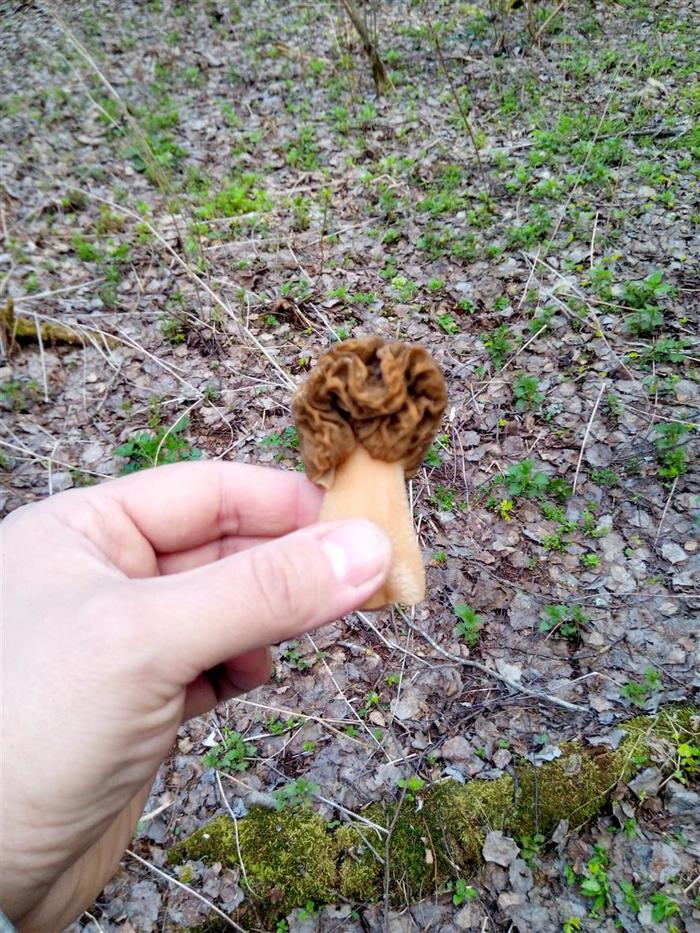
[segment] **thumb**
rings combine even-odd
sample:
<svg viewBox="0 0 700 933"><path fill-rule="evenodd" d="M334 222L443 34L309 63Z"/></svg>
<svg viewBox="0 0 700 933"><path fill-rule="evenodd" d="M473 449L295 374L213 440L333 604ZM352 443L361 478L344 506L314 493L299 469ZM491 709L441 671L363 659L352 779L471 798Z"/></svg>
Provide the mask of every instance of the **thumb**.
<svg viewBox="0 0 700 933"><path fill-rule="evenodd" d="M363 604L385 581L391 562L391 546L387 537L376 525L364 519L314 525L191 571L144 581L148 617L155 621L148 637L153 637L163 660L170 663L179 661L190 667L186 679L250 650L293 638L339 617Z"/></svg>

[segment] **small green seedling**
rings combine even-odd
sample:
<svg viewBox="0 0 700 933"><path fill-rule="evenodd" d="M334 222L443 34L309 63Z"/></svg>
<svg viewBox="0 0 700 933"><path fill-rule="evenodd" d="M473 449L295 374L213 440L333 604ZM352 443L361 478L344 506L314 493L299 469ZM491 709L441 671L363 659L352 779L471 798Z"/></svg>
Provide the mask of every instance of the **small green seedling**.
<svg viewBox="0 0 700 933"><path fill-rule="evenodd" d="M519 412L524 412L530 409L535 409L539 407L544 400L544 395L541 391L537 377L528 375L524 372L519 374L513 384L513 392L515 400L515 409Z"/></svg>
<svg viewBox="0 0 700 933"><path fill-rule="evenodd" d="M573 641L580 639L582 629L586 627L590 619L579 606L569 606L561 604L546 606L543 610L539 627L539 631L543 633L549 633L548 637L552 635L559 638L565 638Z"/></svg>
<svg viewBox="0 0 700 933"><path fill-rule="evenodd" d="M412 775L406 779L400 779L396 782L398 787L406 790L405 796L406 800L410 802L415 799L414 794L421 790L424 786L426 782L416 775Z"/></svg>
<svg viewBox="0 0 700 933"><path fill-rule="evenodd" d="M320 788L318 784L301 778L292 781L284 787L272 793L276 810L282 810L287 808L292 810L310 806L312 797L319 792Z"/></svg>
<svg viewBox="0 0 700 933"><path fill-rule="evenodd" d="M459 620L455 626L455 631L466 643L469 647L473 647L477 644L483 624L483 617L475 612L476 611L466 604L458 604L453 607L453 611L455 615Z"/></svg>
<svg viewBox="0 0 700 933"><path fill-rule="evenodd" d="M200 450L191 446L184 435L189 422L188 416L182 416L172 428L161 427L155 432L140 432L115 449L114 454L118 457L124 458L128 461L119 470L120 476L160 465L189 460L199 460L202 455Z"/></svg>
<svg viewBox="0 0 700 933"><path fill-rule="evenodd" d="M454 906L459 907L466 901L476 899L478 896L478 892L473 886L469 885L461 878L457 878L454 884L454 892L452 898Z"/></svg>
<svg viewBox="0 0 700 933"><path fill-rule="evenodd" d="M255 752L255 748L251 743L246 743L242 735L238 732L225 727L222 731L222 740L202 757L202 762L206 767L213 768L226 773L246 771L249 766L248 760Z"/></svg>
<svg viewBox="0 0 700 933"><path fill-rule="evenodd" d="M661 680L657 671L652 667L647 667L644 673L644 677L642 681L632 681L623 686L620 691L620 694L631 702L637 708L643 709L651 698L653 694L661 688Z"/></svg>

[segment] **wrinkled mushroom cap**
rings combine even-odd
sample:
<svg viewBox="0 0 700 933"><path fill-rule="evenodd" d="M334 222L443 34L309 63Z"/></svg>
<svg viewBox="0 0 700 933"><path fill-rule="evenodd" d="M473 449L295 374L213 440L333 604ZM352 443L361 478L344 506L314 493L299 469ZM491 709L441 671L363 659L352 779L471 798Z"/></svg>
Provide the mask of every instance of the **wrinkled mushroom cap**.
<svg viewBox="0 0 700 933"><path fill-rule="evenodd" d="M444 379L433 358L421 346L372 337L342 341L321 357L307 380L296 392L291 407L299 435L301 451L308 477L327 489L332 485L336 467L348 457L359 443L377 460L402 463L407 476L413 475L418 469L438 429L447 401Z"/></svg>

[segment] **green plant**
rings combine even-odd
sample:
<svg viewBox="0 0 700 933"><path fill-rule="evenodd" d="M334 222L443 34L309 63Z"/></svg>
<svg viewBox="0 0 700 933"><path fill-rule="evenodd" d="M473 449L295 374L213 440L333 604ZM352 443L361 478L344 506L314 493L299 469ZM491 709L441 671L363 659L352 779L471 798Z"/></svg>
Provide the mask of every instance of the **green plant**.
<svg viewBox="0 0 700 933"><path fill-rule="evenodd" d="M308 918L312 917L317 913L318 909L314 901L309 899L305 902L304 907L299 910L299 920L302 921Z"/></svg>
<svg viewBox="0 0 700 933"><path fill-rule="evenodd" d="M599 468L591 471L590 478L593 483L602 487L616 487L619 483L619 478L615 471L609 468Z"/></svg>
<svg viewBox="0 0 700 933"><path fill-rule="evenodd" d="M657 671L652 667L647 667L644 673L644 678L640 681L631 681L623 686L620 691L620 694L631 702L637 708L643 709L654 693L661 688L661 680Z"/></svg>
<svg viewBox="0 0 700 933"><path fill-rule="evenodd" d="M27 412L33 403L39 401L39 387L36 381L32 379L13 379L0 384L0 408L22 412Z"/></svg>
<svg viewBox="0 0 700 933"><path fill-rule="evenodd" d="M539 631L543 633L547 632L556 636L573 640L578 640L581 635L581 631L587 627L591 619L589 615L584 612L579 605L554 604L543 608L540 619Z"/></svg>
<svg viewBox="0 0 700 933"><path fill-rule="evenodd" d="M282 431L272 433L263 438L260 443L264 446L275 449L275 460L278 462L285 459L290 459L299 448L299 436L296 428L292 425L285 427Z"/></svg>
<svg viewBox="0 0 700 933"><path fill-rule="evenodd" d="M461 878L457 878L454 883L454 892L452 898L452 902L456 907L460 907L465 901L475 899L478 897L478 892L473 886L469 885Z"/></svg>
<svg viewBox="0 0 700 933"><path fill-rule="evenodd" d="M680 906L676 901L662 892L656 892L650 896L649 900L652 905L652 920L657 923L676 915L680 913Z"/></svg>
<svg viewBox="0 0 700 933"><path fill-rule="evenodd" d="M700 774L700 747L687 743L680 743L676 748L674 758L674 768L673 777L682 783L687 784L689 779L693 779L696 775Z"/></svg>
<svg viewBox="0 0 700 933"><path fill-rule="evenodd" d="M497 368L501 368L514 349L513 344L509 337L508 325L504 323L498 326L494 331L489 334L482 334L480 338L485 347L492 362Z"/></svg>
<svg viewBox="0 0 700 933"><path fill-rule="evenodd" d="M286 146L286 160L290 166L307 171L314 171L319 167L318 154L319 152L313 125L306 124L301 127L295 140Z"/></svg>
<svg viewBox="0 0 700 933"><path fill-rule="evenodd" d="M582 928L581 920L578 917L572 916L565 921L562 927L562 933L576 933L576 931L580 931Z"/></svg>
<svg viewBox="0 0 700 933"><path fill-rule="evenodd" d="M591 552L583 553L580 558L581 564L585 569L592 570L596 569L601 566L601 559L598 554Z"/></svg>
<svg viewBox="0 0 700 933"><path fill-rule="evenodd" d="M449 335L453 335L459 332L459 325L453 315L448 313L437 314L437 318L438 325L443 332Z"/></svg>
<svg viewBox="0 0 700 933"><path fill-rule="evenodd" d="M651 336L664 322L664 318L662 312L655 306L645 306L632 314L628 319L627 324L629 331L633 334L640 336Z"/></svg>
<svg viewBox="0 0 700 933"><path fill-rule="evenodd" d="M609 864L609 858L603 848L599 845L594 845L594 857L587 863L587 871L583 873L580 883L580 889L583 895L593 899L593 911L597 913L613 903L610 890L610 883L607 872Z"/></svg>
<svg viewBox="0 0 700 933"><path fill-rule="evenodd" d="M428 450L425 456L425 463L429 466L435 468L442 466L443 460L441 452L448 449L449 439L449 435L445 433L437 436L435 441Z"/></svg>
<svg viewBox="0 0 700 933"><path fill-rule="evenodd" d="M375 691L370 691L367 695L363 704L358 711L360 717L364 718L372 708L378 706L380 699L379 694Z"/></svg>
<svg viewBox="0 0 700 933"><path fill-rule="evenodd" d="M280 651L280 659L286 661L291 667L300 671L307 669L310 665L308 661L299 655L298 646L298 641L291 641Z"/></svg>
<svg viewBox="0 0 700 933"><path fill-rule="evenodd" d="M301 807L309 806L313 796L319 792L320 788L318 784L308 781L303 778L297 778L282 788L273 792L272 795L276 810L282 810L286 808L293 809L297 809Z"/></svg>
<svg viewBox="0 0 700 933"><path fill-rule="evenodd" d="M426 782L418 776L413 774L406 779L400 779L396 782L398 787L406 790L405 798L408 802L412 802L415 799L414 794L418 792L424 786Z"/></svg>
<svg viewBox="0 0 700 933"><path fill-rule="evenodd" d="M469 647L473 647L477 644L483 624L483 617L475 612L469 605L459 603L452 608L455 615L459 620L455 626L455 631L466 643Z"/></svg>
<svg viewBox="0 0 700 933"><path fill-rule="evenodd" d="M455 508L456 504L455 492L448 487L442 484L438 484L435 489L431 498L432 503L437 506L440 511L449 512Z"/></svg>
<svg viewBox="0 0 700 933"><path fill-rule="evenodd" d="M393 278L390 283L393 289L396 291L399 301L407 303L413 300L418 288L416 284L402 275L398 275Z"/></svg>
<svg viewBox="0 0 700 933"><path fill-rule="evenodd" d="M300 720L291 717L283 721L279 716L265 720L265 728L273 735L278 736L286 733L296 728L300 724Z"/></svg>
<svg viewBox="0 0 700 933"><path fill-rule="evenodd" d="M195 212L197 217L203 220L208 220L224 218L234 218L241 215L270 210L272 202L266 192L256 186L257 178L252 174L244 174L226 183L222 189L211 196L206 190L199 198L200 203Z"/></svg>
<svg viewBox="0 0 700 933"><path fill-rule="evenodd" d="M679 363L684 361L693 344L691 339L686 337L669 337L657 339L640 354L635 351L627 352L627 358L633 361L638 359L641 366L646 367L656 364Z"/></svg>
<svg viewBox="0 0 700 933"><path fill-rule="evenodd" d="M625 902L636 915L641 910L641 904L637 896L636 890L633 884L627 881L623 880L618 882L618 885L623 894Z"/></svg>
<svg viewBox="0 0 700 933"><path fill-rule="evenodd" d="M540 857L543 847L546 841L545 836L539 833L536 833L531 835L527 834L523 835L520 840L522 858L531 868L534 862Z"/></svg>
<svg viewBox="0 0 700 933"><path fill-rule="evenodd" d="M523 372L519 374L513 384L513 392L515 400L515 409L519 412L523 412L529 409L539 407L544 399L544 394L541 392L539 382L536 376L530 376Z"/></svg>
<svg viewBox="0 0 700 933"><path fill-rule="evenodd" d="M201 757L203 764L209 768L214 768L225 773L246 771L249 766L248 760L255 752L255 748L252 744L246 743L242 735L238 732L225 727L222 731L222 740Z"/></svg>
<svg viewBox="0 0 700 933"><path fill-rule="evenodd" d="M184 321L180 318L176 316L165 316L161 318L160 330L163 336L168 342L174 345L185 342L186 338L185 325Z"/></svg>
<svg viewBox="0 0 700 933"><path fill-rule="evenodd" d="M86 262L95 262L101 259L102 255L97 245L86 240L77 233L75 233L72 238L71 243L74 250L81 261Z"/></svg>
<svg viewBox="0 0 700 933"><path fill-rule="evenodd" d="M198 448L191 447L185 435L189 420L184 414L171 428L159 427L155 432L143 431L136 434L125 443L117 447L114 452L115 456L128 460L119 470L120 475L124 475L155 466L188 460L199 460L202 455Z"/></svg>
<svg viewBox="0 0 700 933"><path fill-rule="evenodd" d="M561 528L552 533L544 535L541 540L541 544L546 551L552 551L560 553L566 553L570 541L563 536Z"/></svg>
<svg viewBox="0 0 700 933"><path fill-rule="evenodd" d="M688 428L678 422L667 422L656 425L655 430L657 435L655 443L658 458L660 465L659 474L666 479L673 479L687 473L687 464L683 445L688 435Z"/></svg>
<svg viewBox="0 0 700 933"><path fill-rule="evenodd" d="M510 496L514 497L523 496L529 498L544 496L547 492L550 485L550 478L544 473L535 469L534 461L527 459L520 463L511 465L508 469L505 480Z"/></svg>

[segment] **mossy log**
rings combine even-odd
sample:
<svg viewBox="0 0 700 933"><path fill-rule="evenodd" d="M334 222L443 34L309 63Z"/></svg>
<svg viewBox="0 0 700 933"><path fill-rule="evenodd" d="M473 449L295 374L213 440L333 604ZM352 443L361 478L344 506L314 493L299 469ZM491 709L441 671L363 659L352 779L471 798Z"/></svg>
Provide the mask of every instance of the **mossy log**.
<svg viewBox="0 0 700 933"><path fill-rule="evenodd" d="M563 819L573 827L581 826L601 811L619 782L628 780L649 763L652 745L664 740L674 744L699 742L697 707L671 707L653 716L640 716L624 724L627 734L616 750L589 747L573 741L562 745L562 757L537 767L524 760L510 773L492 781L474 780L462 784L450 779L406 794L402 802L372 803L360 813L365 819L391 830L388 844L390 889L401 904L438 891L459 872L468 872L478 864L486 832L501 829L518 840L538 832L548 837ZM243 862L251 901L243 905L237 918L270 924L311 900L317 905L342 900L363 903L383 897L385 868L375 853L385 858L387 836L364 823L350 823L332 828L309 808L279 812L254 805L236 829L230 817L218 817L170 850L168 860L173 865L197 858L235 868Z"/></svg>
<svg viewBox="0 0 700 933"><path fill-rule="evenodd" d="M8 299L4 308L0 308L0 346L10 357L16 343L25 342L44 343L48 345L55 343L62 343L77 346L85 345L85 335L92 333L97 337L102 335L82 326L71 327L53 322L39 322L34 317L17 316L14 311L14 305L12 299ZM118 342L113 337L102 337L110 347L118 346Z"/></svg>

